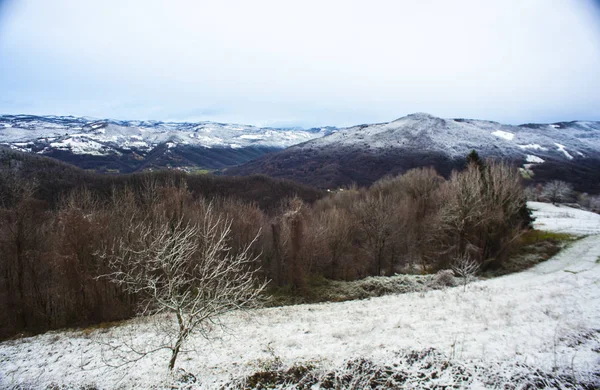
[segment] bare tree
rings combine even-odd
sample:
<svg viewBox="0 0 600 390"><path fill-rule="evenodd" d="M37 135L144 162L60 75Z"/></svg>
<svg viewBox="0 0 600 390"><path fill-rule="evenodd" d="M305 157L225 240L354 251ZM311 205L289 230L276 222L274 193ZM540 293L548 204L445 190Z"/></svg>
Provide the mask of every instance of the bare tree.
<svg viewBox="0 0 600 390"><path fill-rule="evenodd" d="M469 281L476 275L480 267L477 261L473 259L466 255L455 258L451 266L451 267L455 274L462 278L463 284L463 291L466 291L466 286Z"/></svg>
<svg viewBox="0 0 600 390"><path fill-rule="evenodd" d="M442 251L437 255L449 255L447 261L455 257L459 257L467 254L473 257L478 257L481 250L479 246L479 232L489 217L483 197L484 187L481 170L475 165L470 164L464 172L453 172L449 181L443 186L441 196L442 207L440 211L439 234L436 235L437 245Z"/></svg>
<svg viewBox="0 0 600 390"><path fill-rule="evenodd" d="M572 185L563 181L558 180L554 180L545 184L542 190L541 196L554 204L561 202L565 202L570 200L573 196L573 190Z"/></svg>
<svg viewBox="0 0 600 390"><path fill-rule="evenodd" d="M362 245L363 249L370 260L371 274L379 276L384 275L386 270L391 275L393 267L393 260L389 254L391 248L395 242L395 236L401 233L395 224L397 216L394 209L395 205L391 197L385 195L381 192L372 193L368 192L363 199L353 205L353 213L357 219L357 229L362 237Z"/></svg>
<svg viewBox="0 0 600 390"><path fill-rule="evenodd" d="M232 220L216 215L209 204L200 222L189 221L184 216L168 219L132 221L128 230L136 235L118 239L111 247L102 251L101 256L107 259L113 272L107 276L114 282L122 286L129 292L141 298L140 315L167 313L173 315L158 317L168 322L170 317L176 318L177 327L164 327L174 333L153 350L166 349L172 350L168 368L172 370L185 341L195 332L206 338L212 325L219 322L219 316L231 311L255 306L259 301L259 296L267 284L257 281L257 256L250 255L250 248L258 237L234 255L228 243L231 232Z"/></svg>
<svg viewBox="0 0 600 390"><path fill-rule="evenodd" d="M328 210L320 214L321 219L320 223L325 226L324 233L324 242L327 252L326 260L329 266L326 273L331 279L335 279L340 272L343 276L345 274L344 270L346 266L343 262L343 256L351 250L351 237L353 226L352 220L348 212L344 209L335 206Z"/></svg>

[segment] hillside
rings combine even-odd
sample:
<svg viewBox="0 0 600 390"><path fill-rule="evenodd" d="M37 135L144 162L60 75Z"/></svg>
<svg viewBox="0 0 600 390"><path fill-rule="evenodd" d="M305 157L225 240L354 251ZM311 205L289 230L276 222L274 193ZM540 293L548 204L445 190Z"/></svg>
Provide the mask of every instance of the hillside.
<svg viewBox="0 0 600 390"><path fill-rule="evenodd" d="M564 122L549 124L504 125L496 122L466 119L445 119L419 113L407 116L388 123L361 125L338 130L329 135L294 146L280 152L270 154L225 171L229 175L246 175L252 173L261 173L276 177L290 179L325 188L337 187L355 182L361 185L367 185L388 174L398 174L415 167L434 166L440 173L447 175L455 168L464 167L465 157L471 150L476 150L483 158L496 158L510 161L522 167L524 174L536 181L559 179L573 182L580 191L600 192L600 122Z"/></svg>
<svg viewBox="0 0 600 390"><path fill-rule="evenodd" d="M260 371L262 380L278 380L275 372L292 381L288 386L298 383L318 384L322 388L332 388L337 383L362 387L379 383L384 387L403 386L448 386L454 388L594 388L600 385L598 374L600 339L597 325L600 320L600 292L596 286L600 274L600 216L588 212L538 203L530 203L543 229L582 234L579 223L584 220L588 236L574 243L553 258L527 271L469 284L465 292L458 288L380 297L367 300L263 309L255 311L252 316L237 312L225 317L226 329L217 329L211 342L200 338L194 340L195 348L182 359L182 371L173 378L166 375L166 366L156 363L165 360L168 353L148 356L132 366L110 367L117 351L105 350L103 342L116 339L134 340L142 346L153 338L156 330L152 322L134 321L113 328L56 332L0 343L1 385L5 387L45 388L50 385L65 388L95 387L100 388L170 388L186 376L189 387L205 389L251 387L241 379ZM287 370L294 365L301 369Z"/></svg>
<svg viewBox="0 0 600 390"><path fill-rule="evenodd" d="M297 196L310 204L323 196L324 192L311 187L287 180L274 179L263 175L252 175L248 177L226 177L209 174L188 174L184 172L172 171L143 172L131 174L105 175L87 171L53 158L11 150L0 146L0 201L6 188L2 174L13 173L17 176L36 183L36 198L45 201L52 207L56 207L63 197L73 190L84 186L96 194L101 199L109 199L113 189L127 186L138 191L144 191L144 180L149 177L165 182L172 180L184 180L192 193L196 196L203 196L208 198L221 197L232 197L249 202L254 202L264 210L268 211L280 206L282 199Z"/></svg>
<svg viewBox="0 0 600 390"><path fill-rule="evenodd" d="M75 165L81 168L98 172L125 173L170 167L193 172L199 170L215 170L249 161L267 153L318 137L330 132L332 128L304 129L294 129L261 128L253 126L207 122L188 123L149 121L129 121L58 116L2 115L0 119L0 144L15 150L49 156Z"/></svg>

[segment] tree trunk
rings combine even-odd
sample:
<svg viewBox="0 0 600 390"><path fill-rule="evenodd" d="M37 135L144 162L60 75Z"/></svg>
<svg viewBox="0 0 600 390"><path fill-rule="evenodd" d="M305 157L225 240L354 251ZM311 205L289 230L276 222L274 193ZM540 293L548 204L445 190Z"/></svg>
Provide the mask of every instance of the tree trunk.
<svg viewBox="0 0 600 390"><path fill-rule="evenodd" d="M175 365L175 363L183 341L182 337L180 336L173 350L172 349L172 354L171 358L169 362L169 370L172 371Z"/></svg>

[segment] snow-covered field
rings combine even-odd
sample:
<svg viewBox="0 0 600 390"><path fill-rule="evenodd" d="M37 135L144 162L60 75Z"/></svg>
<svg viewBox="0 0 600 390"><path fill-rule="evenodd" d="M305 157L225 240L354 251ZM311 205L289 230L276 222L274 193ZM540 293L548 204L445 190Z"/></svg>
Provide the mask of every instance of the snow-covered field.
<svg viewBox="0 0 600 390"><path fill-rule="evenodd" d="M587 381L600 370L600 216L579 210L532 202L537 228L589 236L573 243L555 257L525 272L469 284L465 293L461 287L442 290L381 297L367 300L261 309L247 315L234 312L223 319L229 330L215 330L215 340L194 339L195 350L182 356L178 365L198 377L200 388L219 388L223 383L263 369L275 361L287 366L299 362L309 362L325 370L337 367L354 358L366 358L385 365L396 360L398 352L434 348L447 359L474 369L488 367L511 377L511 370L525 367L574 375L578 380ZM142 342L154 339L152 323L132 320L128 325L91 332L77 331L55 332L0 344L0 388L25 387L42 388L54 384L76 387L91 385L101 388L130 388L167 387L171 380L167 374L168 353L160 353L144 358L131 367L111 368L104 363L116 363L102 346L102 341L118 338ZM452 379L442 377L435 380L441 385ZM468 387L484 386L475 379Z"/></svg>
<svg viewBox="0 0 600 390"><path fill-rule="evenodd" d="M576 235L587 235L600 234L600 215L598 214L563 206L558 207L548 203L536 202L528 202L528 206L534 213L536 219L534 223L535 228L541 230L545 230Z"/></svg>

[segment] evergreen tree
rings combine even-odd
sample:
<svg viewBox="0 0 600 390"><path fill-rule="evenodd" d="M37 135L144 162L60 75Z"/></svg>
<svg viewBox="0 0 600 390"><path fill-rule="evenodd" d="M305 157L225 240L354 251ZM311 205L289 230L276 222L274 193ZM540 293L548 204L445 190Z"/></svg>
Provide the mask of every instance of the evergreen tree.
<svg viewBox="0 0 600 390"><path fill-rule="evenodd" d="M483 161L480 157L476 150L473 149L467 156L466 161L466 166L473 164L477 165L480 169L482 171L485 165Z"/></svg>

